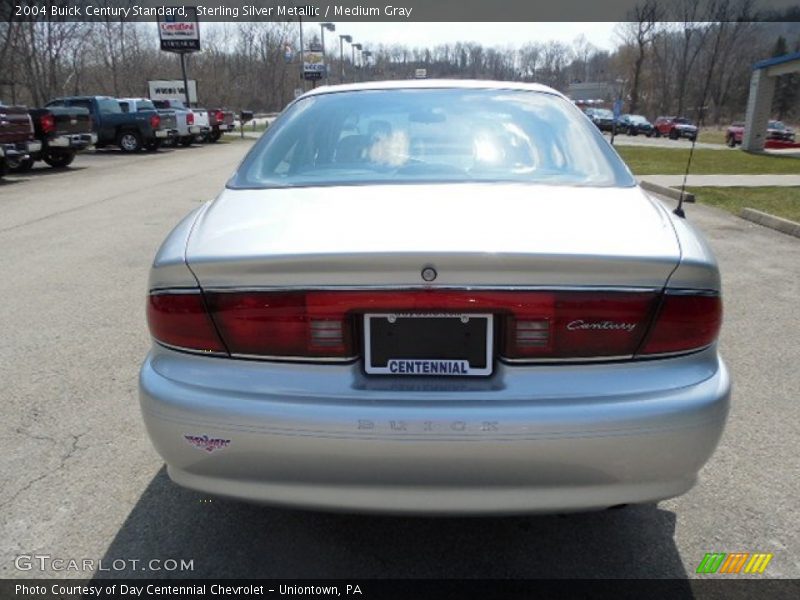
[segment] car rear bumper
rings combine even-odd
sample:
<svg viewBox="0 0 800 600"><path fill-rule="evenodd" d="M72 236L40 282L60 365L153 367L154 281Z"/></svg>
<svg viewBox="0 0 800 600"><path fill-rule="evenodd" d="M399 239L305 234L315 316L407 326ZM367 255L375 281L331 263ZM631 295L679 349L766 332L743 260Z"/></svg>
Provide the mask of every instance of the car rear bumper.
<svg viewBox="0 0 800 600"><path fill-rule="evenodd" d="M65 148L77 150L81 150L96 144L97 140L97 135L94 133L88 133L84 134L75 134L61 135L47 141L48 148Z"/></svg>
<svg viewBox="0 0 800 600"><path fill-rule="evenodd" d="M327 509L391 512L448 513L556 512L595 509L625 503L655 501L687 492L720 440L728 410L731 380L715 348L687 357L604 365L498 366L494 376L485 379L371 378L363 374L361 365L307 365L223 359L187 355L156 347L145 360L140 373L140 402L147 430L173 481L199 491L252 501Z"/></svg>
<svg viewBox="0 0 800 600"><path fill-rule="evenodd" d="M41 142L37 140L30 140L28 141L4 144L0 145L2 152L1 156L17 159L16 158L22 159L26 158L33 153L37 153L41 150L42 146Z"/></svg>

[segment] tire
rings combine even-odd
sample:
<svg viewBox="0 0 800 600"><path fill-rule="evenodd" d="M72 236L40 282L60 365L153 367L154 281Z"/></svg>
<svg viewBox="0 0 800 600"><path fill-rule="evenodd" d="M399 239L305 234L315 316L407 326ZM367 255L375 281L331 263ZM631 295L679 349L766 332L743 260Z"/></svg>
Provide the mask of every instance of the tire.
<svg viewBox="0 0 800 600"><path fill-rule="evenodd" d="M0 158L0 178L1 178L6 174L7 170L4 159Z"/></svg>
<svg viewBox="0 0 800 600"><path fill-rule="evenodd" d="M48 150L42 157L43 161L51 167L57 169L66 168L72 163L75 157L76 153L72 151L62 151Z"/></svg>
<svg viewBox="0 0 800 600"><path fill-rule="evenodd" d="M134 153L139 152L142 148L142 142L140 134L136 131L132 130L127 130L119 133L116 141L119 148L126 153Z"/></svg>
<svg viewBox="0 0 800 600"><path fill-rule="evenodd" d="M735 148L736 145L735 136L731 134L730 134L726 136L726 145L731 148Z"/></svg>
<svg viewBox="0 0 800 600"><path fill-rule="evenodd" d="M23 173L27 172L31 170L35 162L32 158L22 159L10 158L6 158L6 164L8 171L15 173Z"/></svg>
<svg viewBox="0 0 800 600"><path fill-rule="evenodd" d="M630 129L629 127L629 131L628 135L632 136L636 136L638 135L638 131L635 127L631 127Z"/></svg>
<svg viewBox="0 0 800 600"><path fill-rule="evenodd" d="M162 144L162 140L158 139L154 139L147 142L144 147L147 152L156 152L160 148Z"/></svg>
<svg viewBox="0 0 800 600"><path fill-rule="evenodd" d="M671 129L669 133L669 139L673 140L677 140L679 137L677 130L673 129Z"/></svg>
<svg viewBox="0 0 800 600"><path fill-rule="evenodd" d="M696 136L688 137L689 141L694 142L697 140L697 136L695 135Z"/></svg>
<svg viewBox="0 0 800 600"><path fill-rule="evenodd" d="M653 135L653 131L651 130L647 132L646 135L647 138L651 138Z"/></svg>
<svg viewBox="0 0 800 600"><path fill-rule="evenodd" d="M180 138L179 142L182 147L190 147L193 142L193 136L190 136L192 135L181 138Z"/></svg>
<svg viewBox="0 0 800 600"><path fill-rule="evenodd" d="M208 137L208 141L211 143L216 143L221 137L222 134L220 130L215 130L210 133Z"/></svg>

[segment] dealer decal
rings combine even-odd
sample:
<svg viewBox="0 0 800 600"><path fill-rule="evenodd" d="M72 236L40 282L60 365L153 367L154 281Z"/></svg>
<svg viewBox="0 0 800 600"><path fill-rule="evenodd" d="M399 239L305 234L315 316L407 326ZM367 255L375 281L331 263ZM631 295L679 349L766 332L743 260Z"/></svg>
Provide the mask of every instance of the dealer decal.
<svg viewBox="0 0 800 600"><path fill-rule="evenodd" d="M204 450L209 453L213 452L220 449L227 448L230 444L232 440L219 438L210 438L206 435L199 436L193 435L184 435L185 440L190 444L199 449Z"/></svg>

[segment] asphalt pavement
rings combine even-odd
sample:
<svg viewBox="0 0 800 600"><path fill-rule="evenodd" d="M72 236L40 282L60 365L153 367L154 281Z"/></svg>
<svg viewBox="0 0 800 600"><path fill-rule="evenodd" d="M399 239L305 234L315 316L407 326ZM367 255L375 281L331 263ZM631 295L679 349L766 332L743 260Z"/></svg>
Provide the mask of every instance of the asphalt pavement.
<svg viewBox="0 0 800 600"><path fill-rule="evenodd" d="M800 538L797 525L800 460L800 340L797 311L800 288L800 241L710 207L687 205L688 219L705 233L721 261L726 315L720 343L734 380L733 406L727 430L714 457L702 471L699 485L682 497L660 503L588 514L491 518L422 518L329 514L264 507L208 497L173 486L148 439L139 414L136 372L150 345L144 315L148 266L163 237L186 212L214 197L252 142L239 141L128 157L114 151L79 157L66 173L39 167L26 176L10 176L0 184L0 263L3 305L0 317L0 432L3 448L0 467L0 577L86 577L81 571L17 570L16 556L42 554L69 560L99 560L124 567L97 575L296 578L441 577L529 578L536 577L692 577L705 552L774 552L764 577L800 578ZM193 561L192 571L142 571L140 562L156 558Z"/></svg>

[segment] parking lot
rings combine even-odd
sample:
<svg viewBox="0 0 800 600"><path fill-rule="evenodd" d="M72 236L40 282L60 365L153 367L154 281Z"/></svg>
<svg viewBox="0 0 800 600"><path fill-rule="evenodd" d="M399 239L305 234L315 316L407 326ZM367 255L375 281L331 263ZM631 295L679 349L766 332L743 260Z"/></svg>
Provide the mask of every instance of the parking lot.
<svg viewBox="0 0 800 600"><path fill-rule="evenodd" d="M702 472L701 483L685 496L661 503L590 514L493 518L421 518L327 514L264 507L205 497L172 485L146 435L138 409L137 372L150 344L144 317L148 266L161 240L184 213L215 196L253 140L237 141L131 156L112 151L79 156L67 173L38 167L26 175L10 175L0 183L0 280L4 281L0 344L0 428L4 448L0 478L0 577L56 576L53 571L18 571L13 564L17 554L46 554L67 559L193 559L194 572L143 573L129 566L110 575L280 578L455 577L514 578L557 577L691 577L706 552L774 552L765 576L800 578L800 538L797 533L800 401L800 337L797 333L797 299L800 295L800 240L708 207L688 205L688 218L708 237L722 265L726 318L720 343L734 380L733 409L720 448ZM84 578L79 571L59 574Z"/></svg>

